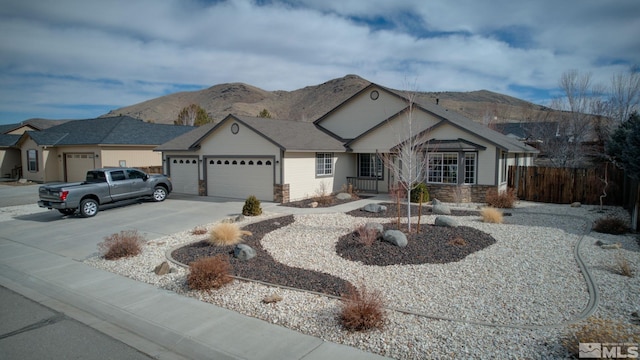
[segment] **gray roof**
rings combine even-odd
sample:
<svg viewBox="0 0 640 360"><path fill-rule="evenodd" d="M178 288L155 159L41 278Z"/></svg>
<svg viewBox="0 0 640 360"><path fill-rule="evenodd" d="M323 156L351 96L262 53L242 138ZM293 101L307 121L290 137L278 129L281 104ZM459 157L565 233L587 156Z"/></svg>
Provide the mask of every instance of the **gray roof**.
<svg viewBox="0 0 640 360"><path fill-rule="evenodd" d="M441 106L431 103L421 103L415 102L413 107L431 114L452 125L476 135L490 142L503 150L510 152L518 152L537 153L538 150L519 141L511 138L473 121L456 112L447 109ZM375 87L381 89L406 101L408 97L404 93L372 83L360 91L314 122L320 127L323 120L339 108L343 106L353 98ZM388 120L401 115L407 110L408 107L384 120L379 124L354 139L345 139L347 146L357 141L362 137L371 131L387 123ZM441 121L438 126L444 124Z"/></svg>
<svg viewBox="0 0 640 360"><path fill-rule="evenodd" d="M24 126L29 126L35 130L43 130L66 122L70 120L50 120L38 118L33 118L17 123L0 125L0 134L5 134L12 131Z"/></svg>
<svg viewBox="0 0 640 360"><path fill-rule="evenodd" d="M69 121L42 131L31 131L24 134L30 136L37 144L54 146L58 145L158 145L166 142L193 129L193 127L187 126L171 125L147 123L139 119L135 119L127 116L120 116L116 117L102 118Z"/></svg>
<svg viewBox="0 0 640 360"><path fill-rule="evenodd" d="M341 142L317 128L313 123L275 119L231 115L229 115L219 123L215 125L209 124L199 127L156 148L155 151L183 151L187 150L192 151L197 149L202 140L219 127L229 121L236 121L243 124L256 132L275 145L286 151L321 151L342 152L346 150Z"/></svg>
<svg viewBox="0 0 640 360"><path fill-rule="evenodd" d="M20 135L10 134L0 134L0 147L4 148L5 147L11 147L16 145L20 137Z"/></svg>

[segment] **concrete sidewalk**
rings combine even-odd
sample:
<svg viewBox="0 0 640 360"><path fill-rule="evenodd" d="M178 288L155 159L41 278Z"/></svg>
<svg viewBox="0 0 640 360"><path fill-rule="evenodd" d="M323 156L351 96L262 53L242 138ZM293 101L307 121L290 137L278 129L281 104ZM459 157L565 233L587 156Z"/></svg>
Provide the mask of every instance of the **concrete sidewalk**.
<svg viewBox="0 0 640 360"><path fill-rule="evenodd" d="M382 357L343 345L332 343L279 326L149 285L91 267L69 257L0 237L0 285L17 292L39 303L93 327L157 359L309 359L382 359ZM299 213L303 209L284 209L279 206L277 211ZM362 205L353 203L350 207Z"/></svg>

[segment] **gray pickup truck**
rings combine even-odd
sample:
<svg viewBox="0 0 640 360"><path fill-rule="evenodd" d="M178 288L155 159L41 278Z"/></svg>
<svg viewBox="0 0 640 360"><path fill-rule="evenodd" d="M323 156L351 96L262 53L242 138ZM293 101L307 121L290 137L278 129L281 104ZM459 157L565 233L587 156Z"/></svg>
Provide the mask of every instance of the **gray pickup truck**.
<svg viewBox="0 0 640 360"><path fill-rule="evenodd" d="M148 197L156 201L163 201L172 190L171 180L166 175L149 175L139 170L131 168L102 168L88 171L84 182L44 185L39 187L39 198L38 205L43 208L54 209L65 215L72 215L77 211L84 217L91 217L97 214L100 205L136 198Z"/></svg>

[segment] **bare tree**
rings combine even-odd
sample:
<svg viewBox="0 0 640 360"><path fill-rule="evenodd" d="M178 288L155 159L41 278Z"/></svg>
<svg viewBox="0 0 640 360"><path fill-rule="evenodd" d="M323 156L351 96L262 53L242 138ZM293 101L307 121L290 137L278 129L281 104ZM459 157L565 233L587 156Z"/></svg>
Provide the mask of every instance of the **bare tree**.
<svg viewBox="0 0 640 360"><path fill-rule="evenodd" d="M391 123L387 123L392 129L397 138L397 146L392 149L390 153L381 154L384 166L392 172L397 180L396 186L400 186L406 192L407 208L407 230L411 233L411 192L413 185L424 180L425 176L427 156L423 156L423 149L428 143L427 133L423 129L420 123L415 117L415 106L416 92L407 92L405 96L407 103L400 125L394 127Z"/></svg>
<svg viewBox="0 0 640 360"><path fill-rule="evenodd" d="M635 65L631 67L627 73L619 73L614 75L611 80L610 101L609 99L610 108L610 117L618 124L623 122L629 119L632 113L640 111L640 66Z"/></svg>

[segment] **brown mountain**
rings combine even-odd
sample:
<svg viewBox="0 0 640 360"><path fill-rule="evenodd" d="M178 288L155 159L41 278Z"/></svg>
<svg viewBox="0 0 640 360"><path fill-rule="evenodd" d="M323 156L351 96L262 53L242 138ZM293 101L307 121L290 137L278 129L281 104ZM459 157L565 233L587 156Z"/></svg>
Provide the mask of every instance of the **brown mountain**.
<svg viewBox="0 0 640 360"><path fill-rule="evenodd" d="M275 118L287 119L299 121L314 121L371 83L356 75L348 75L319 84L292 91L268 91L242 83L219 84L204 90L175 93L114 110L102 116L126 115L157 123L173 123L181 109L194 103L202 107L218 122L230 113L238 115L255 116L265 108ZM548 109L516 98L484 90L469 92L421 92L417 94L417 103L438 101L440 105L461 113L479 122L515 120L521 120L531 117L529 113L543 111Z"/></svg>

